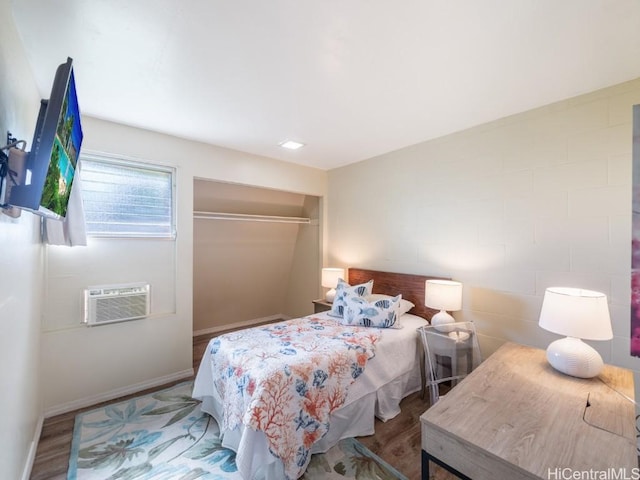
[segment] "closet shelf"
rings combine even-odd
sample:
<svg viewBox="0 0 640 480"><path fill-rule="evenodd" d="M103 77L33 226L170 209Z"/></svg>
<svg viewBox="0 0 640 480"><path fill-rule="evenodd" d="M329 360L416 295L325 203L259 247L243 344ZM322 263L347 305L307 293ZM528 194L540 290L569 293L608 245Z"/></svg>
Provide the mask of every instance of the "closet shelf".
<svg viewBox="0 0 640 480"><path fill-rule="evenodd" d="M230 213L216 212L194 211L193 219L220 220L249 221L263 222L284 223L307 224L311 224L311 219L303 217L282 216L264 215Z"/></svg>

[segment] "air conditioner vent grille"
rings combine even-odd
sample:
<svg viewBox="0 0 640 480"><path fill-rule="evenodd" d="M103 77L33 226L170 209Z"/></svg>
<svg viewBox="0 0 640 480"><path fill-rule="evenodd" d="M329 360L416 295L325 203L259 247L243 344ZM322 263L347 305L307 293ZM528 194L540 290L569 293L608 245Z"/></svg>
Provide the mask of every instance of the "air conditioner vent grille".
<svg viewBox="0 0 640 480"><path fill-rule="evenodd" d="M96 317L102 321L123 320L123 319L143 317L147 315L146 306L146 297L141 295L136 296L131 296L115 298L101 299L96 299Z"/></svg>

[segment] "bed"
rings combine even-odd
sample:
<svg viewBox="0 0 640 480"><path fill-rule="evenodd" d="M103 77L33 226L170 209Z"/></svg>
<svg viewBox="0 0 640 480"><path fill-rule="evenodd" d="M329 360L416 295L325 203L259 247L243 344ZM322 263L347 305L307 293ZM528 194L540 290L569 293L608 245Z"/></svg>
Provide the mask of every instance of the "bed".
<svg viewBox="0 0 640 480"><path fill-rule="evenodd" d="M302 475L312 454L326 451L343 438L374 434L375 416L385 422L400 413L400 401L406 396L421 389L422 383L419 341L416 329L436 312L424 306L425 281L432 277L351 268L348 274L348 284L357 286L373 279L373 294L399 295L416 305L398 319L402 328L378 328L344 325L328 312L229 333L211 340L202 359L194 384L193 397L202 401L202 409L217 420L221 432L222 444L236 452L236 464L244 479L294 479Z"/></svg>

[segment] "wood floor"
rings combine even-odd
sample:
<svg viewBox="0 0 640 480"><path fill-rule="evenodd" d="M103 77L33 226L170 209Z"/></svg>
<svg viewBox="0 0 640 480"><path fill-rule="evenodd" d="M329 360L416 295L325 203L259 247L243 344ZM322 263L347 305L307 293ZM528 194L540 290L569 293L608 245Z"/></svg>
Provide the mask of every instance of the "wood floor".
<svg viewBox="0 0 640 480"><path fill-rule="evenodd" d="M412 480L420 479L421 464L420 441L420 426L419 417L428 407L428 401L420 399L420 393L409 395L401 402L402 413L395 418L385 423L376 420L375 435L357 438L367 447ZM90 410L105 404L114 403L167 387L178 382L173 383L120 398L115 400L46 419L44 423L31 475L31 480L66 480L75 416L82 411ZM193 348L193 358L194 372L197 369L209 340L213 335L194 337ZM456 478L431 464L432 479L445 480Z"/></svg>

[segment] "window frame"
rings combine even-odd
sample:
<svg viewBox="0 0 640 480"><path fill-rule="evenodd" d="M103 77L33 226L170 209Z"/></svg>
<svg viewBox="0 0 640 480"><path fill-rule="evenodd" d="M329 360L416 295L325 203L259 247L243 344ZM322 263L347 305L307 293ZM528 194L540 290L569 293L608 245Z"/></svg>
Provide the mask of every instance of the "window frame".
<svg viewBox="0 0 640 480"><path fill-rule="evenodd" d="M170 175L171 189L171 218L170 233L166 234L130 233L117 233L113 232L93 233L86 226L86 236L92 238L139 239L175 240L177 236L176 199L177 170L174 166L164 165L143 160L119 155L102 153L88 152L80 152L79 160L80 164L80 181L82 182L82 173L84 161L134 168L156 172L168 173ZM82 199L84 204L84 188L81 188ZM86 211L84 215L86 221Z"/></svg>

